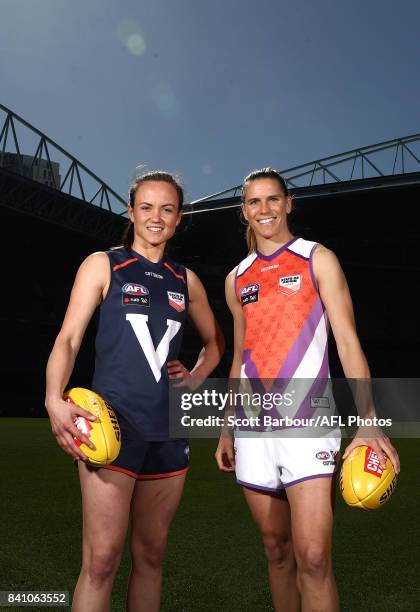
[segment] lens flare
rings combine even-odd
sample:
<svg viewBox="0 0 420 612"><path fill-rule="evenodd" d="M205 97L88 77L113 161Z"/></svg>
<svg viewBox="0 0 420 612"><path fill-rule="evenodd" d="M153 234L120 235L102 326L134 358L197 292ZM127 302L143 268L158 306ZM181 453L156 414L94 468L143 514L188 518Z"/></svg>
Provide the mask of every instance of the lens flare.
<svg viewBox="0 0 420 612"><path fill-rule="evenodd" d="M134 55L138 56L143 55L146 49L146 44L144 38L139 34L131 34L127 40L126 45L129 51Z"/></svg>
<svg viewBox="0 0 420 612"><path fill-rule="evenodd" d="M120 21L117 27L117 36L120 41L131 54L136 56L140 56L144 54L146 50L146 42L141 30L140 26L135 20L125 19Z"/></svg>

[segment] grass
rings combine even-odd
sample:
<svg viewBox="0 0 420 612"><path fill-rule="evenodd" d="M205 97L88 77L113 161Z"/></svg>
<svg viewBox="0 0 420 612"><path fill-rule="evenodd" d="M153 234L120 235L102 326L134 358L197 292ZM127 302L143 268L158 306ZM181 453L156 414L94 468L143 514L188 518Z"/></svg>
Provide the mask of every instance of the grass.
<svg viewBox="0 0 420 612"><path fill-rule="evenodd" d="M258 534L252 522L241 491L232 476L218 472L213 459L216 440L193 440L191 446L191 466L183 499L171 531L166 560L162 612L262 612L272 610L264 560ZM81 504L77 472L68 458L56 445L46 419L4 419L0 420L1 499L2 503L0 581L0 590L73 590L78 574L81 555ZM418 570L419 564L418 544L420 491L417 478L418 442L415 438L395 441L401 457L402 471L396 492L388 504L375 513L349 509L337 494L334 542L334 564L340 591L343 612L413 612L419 610ZM114 587L112 610L123 611L130 558L126 550Z"/></svg>

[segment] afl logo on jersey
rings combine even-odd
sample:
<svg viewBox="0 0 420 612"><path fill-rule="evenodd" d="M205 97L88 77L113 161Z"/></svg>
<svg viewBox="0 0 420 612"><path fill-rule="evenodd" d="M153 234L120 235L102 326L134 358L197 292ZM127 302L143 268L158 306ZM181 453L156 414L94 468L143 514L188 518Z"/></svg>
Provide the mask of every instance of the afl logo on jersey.
<svg viewBox="0 0 420 612"><path fill-rule="evenodd" d="M302 275L298 274L296 275L292 275L279 278L279 288L280 292L286 295L291 295L297 292L301 289L302 281Z"/></svg>
<svg viewBox="0 0 420 612"><path fill-rule="evenodd" d="M122 288L123 293L126 293L132 295L149 295L149 290L145 287L142 285L137 284L133 283L126 283Z"/></svg>
<svg viewBox="0 0 420 612"><path fill-rule="evenodd" d="M135 283L126 283L122 288L122 305L134 305L150 307L150 294L149 290L145 286Z"/></svg>
<svg viewBox="0 0 420 612"><path fill-rule="evenodd" d="M258 297L260 285L257 283L242 288L240 291L241 301L242 306L246 305L246 304L258 302Z"/></svg>

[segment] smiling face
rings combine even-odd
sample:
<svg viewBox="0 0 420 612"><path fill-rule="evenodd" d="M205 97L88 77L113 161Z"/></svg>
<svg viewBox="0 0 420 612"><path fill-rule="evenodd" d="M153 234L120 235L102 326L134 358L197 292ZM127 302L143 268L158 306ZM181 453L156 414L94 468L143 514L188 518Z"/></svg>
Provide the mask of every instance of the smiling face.
<svg viewBox="0 0 420 612"><path fill-rule="evenodd" d="M146 180L137 187L134 200L134 206L128 205L128 214L130 219L134 225L134 247L136 250L136 242L138 247L145 248L162 245L172 237L181 219L181 213L179 210L179 196L174 186L165 181L158 181Z"/></svg>
<svg viewBox="0 0 420 612"><path fill-rule="evenodd" d="M283 188L280 182L274 178L258 178L245 184L244 196L242 206L243 215L248 222L249 226L255 233L257 239L276 240L287 240L290 234L287 224L287 216L291 211L292 204L291 197L285 195Z"/></svg>

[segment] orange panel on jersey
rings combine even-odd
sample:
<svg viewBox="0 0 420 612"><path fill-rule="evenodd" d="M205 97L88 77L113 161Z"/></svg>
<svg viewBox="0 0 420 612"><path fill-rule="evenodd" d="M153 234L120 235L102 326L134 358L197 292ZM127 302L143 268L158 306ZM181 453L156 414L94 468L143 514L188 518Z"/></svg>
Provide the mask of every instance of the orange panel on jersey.
<svg viewBox="0 0 420 612"><path fill-rule="evenodd" d="M316 303L320 298L312 279L309 260L284 249L273 260L267 260L257 257L250 267L236 279L236 288L238 300L242 305L246 326L243 350L257 370L247 376L269 379L277 378L285 361L300 335Z"/></svg>

